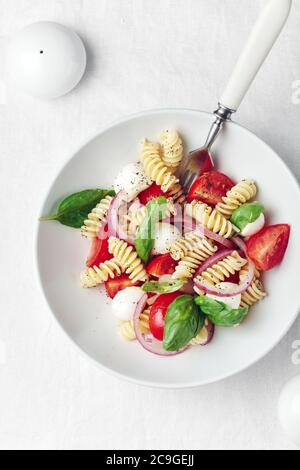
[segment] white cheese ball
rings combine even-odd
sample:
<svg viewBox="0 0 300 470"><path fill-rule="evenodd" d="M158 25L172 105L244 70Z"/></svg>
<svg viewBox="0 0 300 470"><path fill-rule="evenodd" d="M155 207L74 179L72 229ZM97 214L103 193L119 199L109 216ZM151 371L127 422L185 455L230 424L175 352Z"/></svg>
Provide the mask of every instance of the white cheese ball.
<svg viewBox="0 0 300 470"><path fill-rule="evenodd" d="M117 193L123 190L126 193L128 202L132 201L141 192L148 188L152 184L152 180L146 175L140 162L136 163L132 163L125 165L117 176L115 180L114 187L116 193Z"/></svg>
<svg viewBox="0 0 300 470"><path fill-rule="evenodd" d="M119 291L114 298L112 302L112 310L117 319L121 321L127 321L132 320L137 305L145 293L140 287L131 286L133 287L128 287L123 290Z"/></svg>
<svg viewBox="0 0 300 470"><path fill-rule="evenodd" d="M229 297L221 297L217 295L207 294L207 297L223 303L227 305L231 308L234 309L238 309L240 305L241 301L241 294L235 296ZM221 289L225 292L233 292L237 290L238 285L233 283L227 282L224 282L217 284L216 287Z"/></svg>
<svg viewBox="0 0 300 470"><path fill-rule="evenodd" d="M154 255L165 254L169 252L172 245L181 238L181 234L177 227L169 224L170 223L158 222L155 227L155 234L154 245L152 254Z"/></svg>
<svg viewBox="0 0 300 470"><path fill-rule="evenodd" d="M257 233L264 227L265 223L265 217L263 213L260 214L260 215L254 222L250 223L242 230L241 235L244 237L249 237Z"/></svg>

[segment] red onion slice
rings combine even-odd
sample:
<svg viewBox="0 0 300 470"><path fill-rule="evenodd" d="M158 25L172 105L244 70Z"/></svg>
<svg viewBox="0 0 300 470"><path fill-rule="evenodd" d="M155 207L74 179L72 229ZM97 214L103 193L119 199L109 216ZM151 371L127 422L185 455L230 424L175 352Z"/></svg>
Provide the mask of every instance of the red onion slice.
<svg viewBox="0 0 300 470"><path fill-rule="evenodd" d="M115 197L112 201L110 205L107 218L108 226L108 232L109 236L114 236L118 238L122 239L131 243L129 239L128 235L123 229L121 221L123 217L127 214L128 204L125 191L120 191Z"/></svg>
<svg viewBox="0 0 300 470"><path fill-rule="evenodd" d="M209 268L213 265L216 264L228 256L231 255L234 250L230 249L224 249L222 250L217 252L213 255L209 257L206 261L203 262L197 271L195 275L196 276L200 275Z"/></svg>
<svg viewBox="0 0 300 470"><path fill-rule="evenodd" d="M144 310L147 305L147 301L148 297L146 293L137 304L133 318L134 329L136 337L138 341L144 349L156 355L163 356L174 356L179 354L185 351L187 347L180 350L176 352L169 352L164 350L162 346L162 342L157 340L150 334L145 334L141 333L139 326L139 319L141 314Z"/></svg>
<svg viewBox="0 0 300 470"><path fill-rule="evenodd" d="M174 217L174 225L181 225L182 231L184 233L193 231L196 234L202 237L206 237L211 239L227 248L233 248L234 245L231 240L229 240L209 230L201 224L193 220L189 215L184 214L183 218L180 214Z"/></svg>
<svg viewBox="0 0 300 470"><path fill-rule="evenodd" d="M222 289L212 285L208 284L204 281L200 281L199 279L195 278L194 283L197 288L202 290L208 294L216 295L222 298L231 297L241 294L246 291L251 284L253 280L255 271L254 264L247 258L249 267L247 275L242 285L237 285L237 289L230 292L222 290ZM206 260L197 271L196 276L200 275L209 268L213 265L217 263L231 254L233 250L222 250L221 252L217 253Z"/></svg>
<svg viewBox="0 0 300 470"><path fill-rule="evenodd" d="M248 259L247 255L247 251L245 242L239 237L237 236L232 239L232 240L240 249L241 250L243 251L247 258Z"/></svg>

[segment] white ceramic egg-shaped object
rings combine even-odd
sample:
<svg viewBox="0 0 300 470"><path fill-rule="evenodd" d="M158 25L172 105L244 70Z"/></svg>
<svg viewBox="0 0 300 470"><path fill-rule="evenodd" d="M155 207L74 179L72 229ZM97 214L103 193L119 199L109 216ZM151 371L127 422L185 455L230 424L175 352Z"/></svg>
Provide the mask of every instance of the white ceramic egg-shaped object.
<svg viewBox="0 0 300 470"><path fill-rule="evenodd" d="M33 96L46 99L52 99L57 98L66 94L70 91L79 83L85 72L87 59L86 52L83 42L75 32L60 24L52 22L38 22L28 26L14 36L8 47L6 62L9 76L19 89Z"/></svg>

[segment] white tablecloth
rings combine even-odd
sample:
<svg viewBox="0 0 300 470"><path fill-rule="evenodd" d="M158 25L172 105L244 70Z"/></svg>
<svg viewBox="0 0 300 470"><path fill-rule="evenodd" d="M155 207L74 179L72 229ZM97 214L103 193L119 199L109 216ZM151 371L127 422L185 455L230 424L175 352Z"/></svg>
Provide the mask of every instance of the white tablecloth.
<svg viewBox="0 0 300 470"><path fill-rule="evenodd" d="M89 137L118 117L141 110L160 107L186 107L213 110L228 76L264 0L12 0L0 0L0 50L2 54L9 35L31 22L48 19L61 22L77 30L85 41L88 52L88 71L80 86L68 96L53 102L38 101L19 93L9 84L0 86L0 212L1 216L0 273L0 448L71 449L107 448L116 449L149 448L184 449L189 448L212 449L293 449L293 445L283 436L276 415L278 393L287 380L300 372L300 367L292 364L292 342L300 338L300 319L278 347L258 364L240 375L220 383L192 390L180 391L151 390L119 381L94 367L74 349L53 320L37 287L34 265L34 236L36 220L47 189L65 160ZM236 117L239 122L253 130L281 155L300 178L300 137L299 130L300 108L292 84L300 78L300 0L295 0L292 15L285 30ZM1 81L5 78L1 64Z"/></svg>

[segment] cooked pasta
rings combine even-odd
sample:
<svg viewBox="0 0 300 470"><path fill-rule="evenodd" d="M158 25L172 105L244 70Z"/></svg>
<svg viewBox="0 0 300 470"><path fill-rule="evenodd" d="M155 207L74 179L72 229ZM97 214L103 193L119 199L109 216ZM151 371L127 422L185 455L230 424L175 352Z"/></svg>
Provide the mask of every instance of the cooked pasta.
<svg viewBox="0 0 300 470"><path fill-rule="evenodd" d="M105 282L109 279L121 275L124 271L120 262L116 259L113 259L100 264L99 267L95 266L93 268L89 268L83 271L80 276L81 282L83 288L90 288L95 287L100 284Z"/></svg>
<svg viewBox="0 0 300 470"><path fill-rule="evenodd" d="M194 274L199 267L205 260L211 256L217 251L217 247L209 240L206 238L201 239L199 236L197 243L192 250L188 250L182 258L178 265L176 266L175 271L172 276L173 279L186 280L192 278ZM176 247L175 250L173 244L173 255L175 252L177 256Z"/></svg>
<svg viewBox="0 0 300 470"><path fill-rule="evenodd" d="M223 202L217 204L216 209L227 218L230 218L233 212L242 205L254 197L257 193L257 189L256 185L254 181L249 179L245 179L235 186L229 191L227 192L226 196L222 198Z"/></svg>
<svg viewBox="0 0 300 470"><path fill-rule="evenodd" d="M196 336L191 340L189 344L192 346L197 346L202 345L206 343L208 338L208 332L206 328L208 325L208 320L206 317L204 326Z"/></svg>
<svg viewBox="0 0 300 470"><path fill-rule="evenodd" d="M160 186L163 192L167 193L172 187L179 182L178 178L170 171L161 158L160 152L160 148L159 144L150 142L145 139L142 149L141 158L145 172L156 184Z"/></svg>
<svg viewBox="0 0 300 470"><path fill-rule="evenodd" d="M114 237L109 237L109 251L120 264L133 283L140 281L146 281L148 277L147 273L145 269L141 260L132 246L130 246L124 241Z"/></svg>
<svg viewBox="0 0 300 470"><path fill-rule="evenodd" d="M118 331L121 337L126 341L131 341L136 339L136 337L132 320L121 322L120 322L118 326ZM139 322L139 326L141 333L146 334L150 332L149 325L149 319L150 309L146 309L140 316Z"/></svg>
<svg viewBox="0 0 300 470"><path fill-rule="evenodd" d="M182 141L177 131L175 129L161 133L160 138L162 149L162 160L165 164L167 166L174 171L178 167L182 160L183 156L183 146Z"/></svg>
<svg viewBox="0 0 300 470"><path fill-rule="evenodd" d="M146 206L143 206L136 211L137 212L129 213L126 217L128 224L128 234L132 236L134 236L136 233L139 227L146 216L147 212L147 210ZM166 211L163 219L169 218L172 216L176 215L176 208L172 199L168 199L167 202L166 207Z"/></svg>
<svg viewBox="0 0 300 470"><path fill-rule="evenodd" d="M174 203L183 204L186 202L186 197L180 183L176 183L169 189L168 194L168 196L173 199Z"/></svg>
<svg viewBox="0 0 300 470"><path fill-rule="evenodd" d="M95 238L100 228L105 224L107 220L107 216L110 205L113 198L108 195L103 199L102 199L96 207L92 211L84 222L84 224L81 229L81 235L88 238Z"/></svg>
<svg viewBox="0 0 300 470"><path fill-rule="evenodd" d="M186 208L187 214L195 219L208 229L215 233L217 233L225 238L231 238L235 232L233 224L228 220L219 212L215 209L212 209L211 207L204 203L196 201L191 202L193 203L187 204Z"/></svg>
<svg viewBox="0 0 300 470"><path fill-rule="evenodd" d="M198 235L194 232L188 232L178 241L173 244L170 250L170 253L173 259L177 261L181 259L186 256L188 252L194 251L198 253L203 256L203 261L208 257L212 255L212 244L206 237L202 237ZM216 246L214 248L214 252L218 250Z"/></svg>
<svg viewBox="0 0 300 470"><path fill-rule="evenodd" d="M242 295L241 303L241 307L250 307L261 300L266 297L267 294L262 283L259 279L255 279L251 285Z"/></svg>
<svg viewBox="0 0 300 470"><path fill-rule="evenodd" d="M213 265L205 271L199 276L197 278L203 282L214 285L224 281L236 272L240 272L243 267L247 264L247 260L241 257L237 251L235 251L231 254L218 263Z"/></svg>

